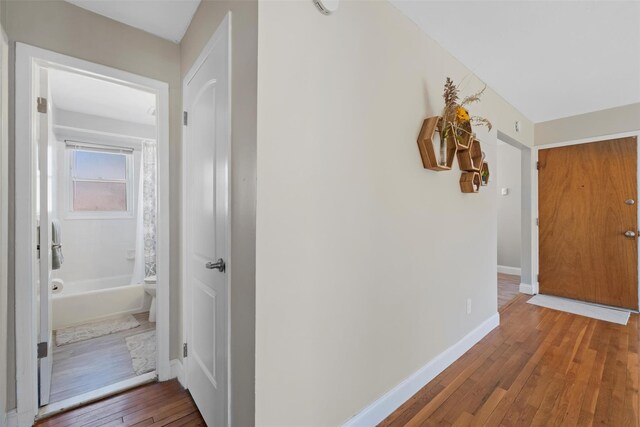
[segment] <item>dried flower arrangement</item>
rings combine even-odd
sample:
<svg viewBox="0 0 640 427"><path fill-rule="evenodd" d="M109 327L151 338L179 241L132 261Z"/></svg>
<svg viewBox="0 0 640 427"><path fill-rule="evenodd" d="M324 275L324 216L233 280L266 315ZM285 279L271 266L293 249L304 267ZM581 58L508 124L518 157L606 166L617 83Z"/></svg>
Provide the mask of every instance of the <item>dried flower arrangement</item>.
<svg viewBox="0 0 640 427"><path fill-rule="evenodd" d="M460 188L463 193L477 193L481 186L489 184L489 166L481 149L481 142L476 138L471 125L486 126L490 132L492 128L491 122L482 116L473 116L469 113L468 106L480 101L487 87L460 100L459 87L450 78L446 78L443 96L445 102L445 106L440 116L429 117L424 120L418 138L418 147L424 168L436 171L442 171L451 170L454 159L457 157L459 167L462 172L460 180Z"/></svg>
<svg viewBox="0 0 640 427"><path fill-rule="evenodd" d="M453 82L451 78L447 77L444 88L443 96L445 103L442 115L443 121L443 131L445 138L448 136L449 132L453 131L455 137L458 141L463 137L465 133L471 133L471 125L485 126L491 131L492 125L490 121L483 117L479 116L471 116L466 107L473 103L479 102L486 88L486 86L481 90L464 98L460 103L459 98L459 87Z"/></svg>

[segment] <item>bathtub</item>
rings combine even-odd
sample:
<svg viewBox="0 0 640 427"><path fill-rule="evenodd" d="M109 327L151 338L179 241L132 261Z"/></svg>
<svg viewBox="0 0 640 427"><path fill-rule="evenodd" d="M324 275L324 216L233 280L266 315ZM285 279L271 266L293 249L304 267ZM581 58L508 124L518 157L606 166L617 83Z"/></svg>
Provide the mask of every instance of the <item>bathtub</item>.
<svg viewBox="0 0 640 427"><path fill-rule="evenodd" d="M52 294L52 326L54 330L64 327L76 325L117 315L129 313L133 314L148 311L150 304L150 298L145 293L143 284L129 284L126 276L118 279L92 280L92 281L65 283L61 292Z"/></svg>

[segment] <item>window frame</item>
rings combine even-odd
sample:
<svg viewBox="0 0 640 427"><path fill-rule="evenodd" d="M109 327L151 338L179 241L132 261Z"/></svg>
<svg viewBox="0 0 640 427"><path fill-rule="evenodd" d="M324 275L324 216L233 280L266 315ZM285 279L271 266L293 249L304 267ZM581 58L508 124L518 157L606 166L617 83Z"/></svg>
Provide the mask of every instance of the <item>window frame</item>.
<svg viewBox="0 0 640 427"><path fill-rule="evenodd" d="M135 150L127 151L120 148L92 148L89 146L68 146L64 148L65 152L65 179L66 183L65 187L65 219L73 220L92 219L101 220L108 219L130 219L134 218L134 205L133 194L135 186L135 176L133 168ZM125 186L127 211L75 211L73 207L74 181L86 182L123 182L122 180L104 179L75 179L73 170L74 162L74 153L77 151L84 151L124 155L126 161L125 170Z"/></svg>

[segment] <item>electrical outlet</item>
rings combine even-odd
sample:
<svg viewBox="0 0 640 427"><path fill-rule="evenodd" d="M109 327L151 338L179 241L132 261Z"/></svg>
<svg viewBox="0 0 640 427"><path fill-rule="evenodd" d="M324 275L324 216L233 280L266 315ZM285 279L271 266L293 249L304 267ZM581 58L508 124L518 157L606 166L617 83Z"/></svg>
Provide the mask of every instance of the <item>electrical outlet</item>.
<svg viewBox="0 0 640 427"><path fill-rule="evenodd" d="M472 310L472 301L470 297L469 299L468 297L466 306L467 310L467 314L471 314Z"/></svg>

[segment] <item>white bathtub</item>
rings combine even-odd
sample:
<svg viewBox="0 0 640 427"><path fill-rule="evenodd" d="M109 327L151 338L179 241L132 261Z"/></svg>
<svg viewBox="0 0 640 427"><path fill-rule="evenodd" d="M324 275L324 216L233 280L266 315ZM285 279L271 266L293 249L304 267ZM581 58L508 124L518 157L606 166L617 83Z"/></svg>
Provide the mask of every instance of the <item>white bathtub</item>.
<svg viewBox="0 0 640 427"><path fill-rule="evenodd" d="M143 284L129 285L124 278L119 281L107 279L98 281L92 281L69 283L65 283L61 292L52 295L52 313L53 329L80 324L120 314L147 312L150 304L150 298L145 294Z"/></svg>

